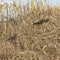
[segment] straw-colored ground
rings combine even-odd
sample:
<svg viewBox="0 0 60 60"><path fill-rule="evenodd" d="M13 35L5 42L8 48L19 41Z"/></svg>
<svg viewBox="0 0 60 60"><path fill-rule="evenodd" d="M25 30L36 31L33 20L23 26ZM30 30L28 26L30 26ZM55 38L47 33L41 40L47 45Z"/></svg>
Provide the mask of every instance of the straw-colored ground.
<svg viewBox="0 0 60 60"><path fill-rule="evenodd" d="M4 30L4 25L1 21L0 24L0 60L60 60L60 11L54 10L56 9L52 9L49 11L50 10L46 11L40 12L36 11L31 13L31 14L23 16L24 17L19 18L19 15L18 17L14 19L12 18L8 21L7 28L7 33L5 35L3 34ZM35 13L37 12L37 14Z"/></svg>

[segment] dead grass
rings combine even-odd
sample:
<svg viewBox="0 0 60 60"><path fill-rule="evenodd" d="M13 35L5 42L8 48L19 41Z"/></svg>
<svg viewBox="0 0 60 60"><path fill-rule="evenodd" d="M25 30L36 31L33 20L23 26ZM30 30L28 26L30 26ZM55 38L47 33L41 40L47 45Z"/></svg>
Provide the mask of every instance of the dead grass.
<svg viewBox="0 0 60 60"><path fill-rule="evenodd" d="M1 21L0 24L0 60L59 60L60 54L60 13L59 13L60 11L54 9L50 9L50 8L46 10L44 10L40 9L39 12L36 10L33 12L29 14L29 16L27 15L22 18L20 17L19 16L14 19L12 18L8 21L7 28L7 34L5 35L3 35L3 25ZM37 11L37 15L36 13Z"/></svg>

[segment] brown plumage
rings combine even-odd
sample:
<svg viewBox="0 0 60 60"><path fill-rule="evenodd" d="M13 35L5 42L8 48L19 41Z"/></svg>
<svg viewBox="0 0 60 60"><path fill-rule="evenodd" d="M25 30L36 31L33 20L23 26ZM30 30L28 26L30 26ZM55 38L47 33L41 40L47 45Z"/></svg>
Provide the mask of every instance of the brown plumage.
<svg viewBox="0 0 60 60"><path fill-rule="evenodd" d="M48 19L44 19L46 20L41 19L40 21L34 23L34 25L43 25L41 24L46 23L50 20Z"/></svg>

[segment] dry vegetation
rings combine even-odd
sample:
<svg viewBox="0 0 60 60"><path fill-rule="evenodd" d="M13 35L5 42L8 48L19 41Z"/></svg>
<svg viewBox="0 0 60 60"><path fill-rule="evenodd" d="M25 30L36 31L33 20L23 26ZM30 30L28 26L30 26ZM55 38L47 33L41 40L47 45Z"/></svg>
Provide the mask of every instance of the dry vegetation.
<svg viewBox="0 0 60 60"><path fill-rule="evenodd" d="M53 8L48 7L48 9L43 8L37 9L33 11L32 12L25 15L23 17L23 14L21 18L21 16L17 16L16 18L10 18L10 19L7 24L7 27L6 34L3 33L4 29L3 26L4 28L4 23L2 22L0 22L0 60L60 60L60 11L57 7Z"/></svg>

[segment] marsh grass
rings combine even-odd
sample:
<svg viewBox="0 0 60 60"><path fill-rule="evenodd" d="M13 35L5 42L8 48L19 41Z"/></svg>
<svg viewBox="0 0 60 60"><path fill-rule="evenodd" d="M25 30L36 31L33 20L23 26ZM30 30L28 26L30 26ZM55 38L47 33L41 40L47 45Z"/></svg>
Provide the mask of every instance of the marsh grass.
<svg viewBox="0 0 60 60"><path fill-rule="evenodd" d="M11 60L43 60L45 59L48 60L46 59L51 60L49 59L54 60L59 59L60 53L59 49L60 50L59 46L60 48L60 43L59 41L60 37L59 39L60 35L59 37L60 31L59 33L60 29L58 29L60 26L60 15L59 17L60 13L58 12L60 12L59 8L55 7L57 8L53 8L48 6L48 9L43 8L45 7L39 9L39 10L37 9L33 11L28 14L22 15L22 17L20 16L18 16L14 18L10 18L7 22L8 22L7 27L6 35L4 35L3 34L4 30L3 27L3 25L0 21L0 60L3 60L1 59L6 60L4 59ZM47 21L48 18L48 23ZM3 37L1 36L3 35ZM47 46L49 47L46 47Z"/></svg>

